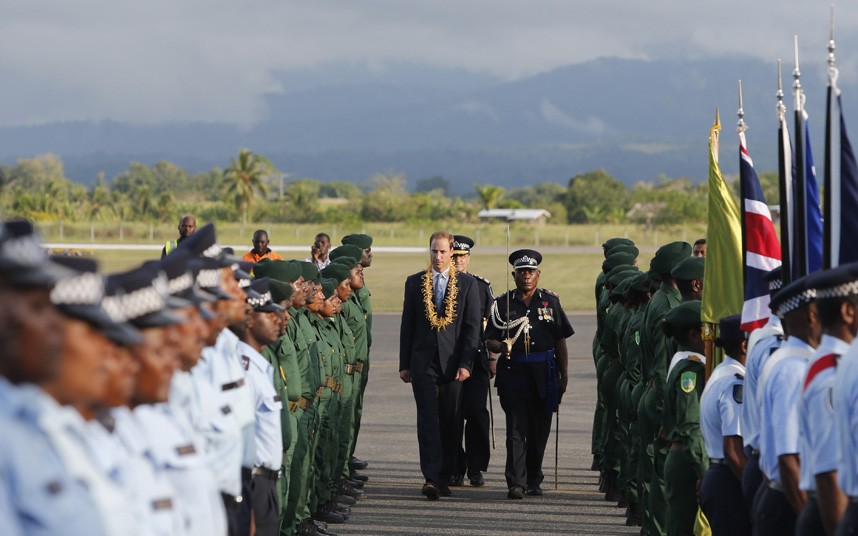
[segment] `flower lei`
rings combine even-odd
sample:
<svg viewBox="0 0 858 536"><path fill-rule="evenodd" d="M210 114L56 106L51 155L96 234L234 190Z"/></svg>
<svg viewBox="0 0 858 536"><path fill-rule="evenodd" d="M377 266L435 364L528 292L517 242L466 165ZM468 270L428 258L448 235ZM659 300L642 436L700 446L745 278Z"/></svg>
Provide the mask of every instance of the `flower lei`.
<svg viewBox="0 0 858 536"><path fill-rule="evenodd" d="M431 327L436 331L440 331L445 329L454 321L456 314L456 305L458 292L457 277L457 272L454 264L451 263L450 268L448 289L444 301L444 316L440 317L437 315L433 301L432 269L431 266L425 271L422 277L422 290L425 313Z"/></svg>

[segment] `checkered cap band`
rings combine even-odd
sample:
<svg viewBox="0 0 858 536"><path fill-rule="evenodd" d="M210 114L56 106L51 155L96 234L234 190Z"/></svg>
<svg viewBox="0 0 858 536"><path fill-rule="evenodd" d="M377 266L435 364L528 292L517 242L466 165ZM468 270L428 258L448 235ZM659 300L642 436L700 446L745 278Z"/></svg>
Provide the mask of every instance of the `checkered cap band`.
<svg viewBox="0 0 858 536"><path fill-rule="evenodd" d="M42 246L36 235L31 234L27 235L8 239L0 244L0 256L10 259L17 264L28 266L38 266L43 264L48 261L48 253Z"/></svg>
<svg viewBox="0 0 858 536"><path fill-rule="evenodd" d="M101 307L106 311L108 315L114 323L125 323L128 319L123 310L120 296L105 296L101 303Z"/></svg>
<svg viewBox="0 0 858 536"><path fill-rule="evenodd" d="M203 251L201 255L202 257L213 258L217 257L222 252L222 248L217 244L213 244L213 245Z"/></svg>
<svg viewBox="0 0 858 536"><path fill-rule="evenodd" d="M783 283L781 278L776 278L769 282L769 286L768 287L770 292L779 290L783 287Z"/></svg>
<svg viewBox="0 0 858 536"><path fill-rule="evenodd" d="M778 306L777 316L782 318L787 314L814 300L817 296L817 292L816 289L806 289L797 295L787 299Z"/></svg>
<svg viewBox="0 0 858 536"><path fill-rule="evenodd" d="M90 272L67 278L60 280L51 291L50 298L55 305L99 305L104 297L105 282L103 276Z"/></svg>
<svg viewBox="0 0 858 536"><path fill-rule="evenodd" d="M266 292L261 294L259 298L248 298L246 303L250 304L253 308L261 307L273 302L272 300L272 296L270 292Z"/></svg>
<svg viewBox="0 0 858 536"><path fill-rule="evenodd" d="M197 284L202 288L211 288L219 286L220 280L220 271L212 269L210 270L200 270L196 280Z"/></svg>
<svg viewBox="0 0 858 536"><path fill-rule="evenodd" d="M165 277L162 272L156 279L155 278L150 286L139 289L123 295L121 299L122 310L128 319L135 319L161 310L166 307L166 297L168 294L168 284Z"/></svg>
<svg viewBox="0 0 858 536"><path fill-rule="evenodd" d="M184 291L192 287L194 283L194 279L192 273L187 272L178 277L168 281L169 294L174 295Z"/></svg>
<svg viewBox="0 0 858 536"><path fill-rule="evenodd" d="M518 268L519 267L537 267L538 264L537 260L526 255L518 258L514 261L514 267Z"/></svg>
<svg viewBox="0 0 858 536"><path fill-rule="evenodd" d="M245 288L249 287L251 283L251 279L240 279L238 282L240 288Z"/></svg>
<svg viewBox="0 0 858 536"><path fill-rule="evenodd" d="M840 298L854 295L858 295L858 280L856 280L830 288L823 288L817 289L816 297L817 299L836 298Z"/></svg>

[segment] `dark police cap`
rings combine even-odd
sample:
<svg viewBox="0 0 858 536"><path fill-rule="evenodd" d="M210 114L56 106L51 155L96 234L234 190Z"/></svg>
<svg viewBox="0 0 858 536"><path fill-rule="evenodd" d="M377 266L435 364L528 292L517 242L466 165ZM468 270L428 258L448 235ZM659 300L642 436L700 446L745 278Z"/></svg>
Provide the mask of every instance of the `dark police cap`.
<svg viewBox="0 0 858 536"><path fill-rule="evenodd" d="M98 328L110 339L117 344L124 345L139 344L143 342L142 335L122 319L113 319L102 306L105 294L106 281L103 275L98 272L98 266L95 260L79 257L53 257L54 262L65 267L75 275L61 279L51 291L51 301L62 312L68 316L82 320Z"/></svg>
<svg viewBox="0 0 858 536"><path fill-rule="evenodd" d="M183 323L185 319L167 309L168 286L166 278L154 265L144 265L129 271L107 275L106 295L103 305L110 315L124 316L133 325L137 328L146 328L170 326Z"/></svg>
<svg viewBox="0 0 858 536"><path fill-rule="evenodd" d="M816 289L807 286L808 278L804 277L798 279L783 287L772 297L769 305L772 312L781 318L811 302L816 298Z"/></svg>
<svg viewBox="0 0 858 536"><path fill-rule="evenodd" d="M331 260L331 264L340 264L346 266L350 270L351 270L358 266L358 261L352 257L348 256L342 256Z"/></svg>
<svg viewBox="0 0 858 536"><path fill-rule="evenodd" d="M537 251L530 249L519 249L510 254L509 259L509 263L513 266L514 270L525 269L538 269L539 265L542 261L542 255Z"/></svg>
<svg viewBox="0 0 858 536"><path fill-rule="evenodd" d="M253 294L248 293L247 303L257 312L273 312L282 311L286 308L273 302L271 292L269 286L269 278L263 277L252 280L249 288L253 291Z"/></svg>
<svg viewBox="0 0 858 536"><path fill-rule="evenodd" d="M351 234L343 237L341 241L342 245L349 245L349 244L357 246L363 250L370 248L373 242L372 237L366 234Z"/></svg>
<svg viewBox="0 0 858 536"><path fill-rule="evenodd" d="M265 277L282 282L290 283L298 280L301 276L301 267L296 263L283 260L267 260L254 264L253 272L256 277Z"/></svg>
<svg viewBox="0 0 858 536"><path fill-rule="evenodd" d="M670 274L671 270L684 259L691 255L692 247L689 243L682 241L677 241L661 246L657 251L650 264L650 270L661 275L665 275Z"/></svg>
<svg viewBox="0 0 858 536"><path fill-rule="evenodd" d="M807 277L806 287L816 289L816 299L838 299L858 295L858 262L853 262L826 270L814 272Z"/></svg>
<svg viewBox="0 0 858 536"><path fill-rule="evenodd" d="M301 275L305 281L318 281L320 277L320 273L318 267L314 264L310 262L302 261L297 261L302 269Z"/></svg>
<svg viewBox="0 0 858 536"><path fill-rule="evenodd" d="M291 284L274 279L269 279L269 287L271 294L272 302L279 303L292 297L294 290Z"/></svg>
<svg viewBox="0 0 858 536"><path fill-rule="evenodd" d="M359 262L363 255L363 249L353 244L346 244L333 249L329 253L329 258L333 261L343 257L349 257Z"/></svg>
<svg viewBox="0 0 858 536"><path fill-rule="evenodd" d="M196 284L205 292L221 300L230 300L234 298L220 287L221 269L220 263L216 259L210 258L200 257L193 259L192 262L197 269L196 274Z"/></svg>
<svg viewBox="0 0 858 536"><path fill-rule="evenodd" d="M12 286L23 287L44 287L53 285L62 278L71 276L75 273L52 261L44 248L36 230L30 222L21 220L12 220L4 223L0 228L0 279Z"/></svg>
<svg viewBox="0 0 858 536"><path fill-rule="evenodd" d="M633 265L636 260L636 256L629 253L621 252L613 253L608 256L603 263L603 272L605 267L607 267L607 272L617 266L624 265Z"/></svg>
<svg viewBox="0 0 858 536"><path fill-rule="evenodd" d="M630 239L619 237L615 237L607 240L601 245L606 250L618 245L629 245L634 246L634 242Z"/></svg>
<svg viewBox="0 0 858 536"><path fill-rule="evenodd" d="M190 262L193 258L188 251L177 249L159 261L151 261L155 268L159 270L166 276L168 289L168 306L175 309L188 307L215 300L211 297L197 291L196 278L196 273L191 270ZM195 263L194 267L198 271L201 264Z"/></svg>
<svg viewBox="0 0 858 536"><path fill-rule="evenodd" d="M763 276L763 278L768 284L770 295L774 295L777 291L781 289L783 285L782 274L782 266L779 266L767 272Z"/></svg>
<svg viewBox="0 0 858 536"><path fill-rule="evenodd" d="M684 259L680 262L671 270L670 274L673 279L687 281L696 280L700 280L704 278L705 258L703 257L695 257L691 256Z"/></svg>
<svg viewBox="0 0 858 536"><path fill-rule="evenodd" d="M701 300L691 300L682 302L680 304L668 311L664 318L664 322L678 328L690 328L699 326L701 322Z"/></svg>
<svg viewBox="0 0 858 536"><path fill-rule="evenodd" d="M453 250L453 255L464 255L469 254L475 243L472 239L466 236L462 235L454 235Z"/></svg>
<svg viewBox="0 0 858 536"><path fill-rule="evenodd" d="M322 278L320 283L325 299L327 299L334 295L338 284L335 280L326 278Z"/></svg>
<svg viewBox="0 0 858 536"><path fill-rule="evenodd" d="M344 265L337 263L332 263L322 269L320 273L323 278L328 278L333 279L338 283L351 278L350 270Z"/></svg>
<svg viewBox="0 0 858 536"><path fill-rule="evenodd" d="M720 319L719 324L718 336L715 342L719 346L723 346L726 344L737 343L745 340L745 332L741 330L741 314L737 314L724 317Z"/></svg>

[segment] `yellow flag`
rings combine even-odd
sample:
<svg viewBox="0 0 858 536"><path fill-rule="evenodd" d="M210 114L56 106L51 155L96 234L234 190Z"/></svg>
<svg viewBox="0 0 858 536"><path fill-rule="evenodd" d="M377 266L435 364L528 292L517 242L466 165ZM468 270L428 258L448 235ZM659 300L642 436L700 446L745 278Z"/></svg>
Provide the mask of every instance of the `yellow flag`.
<svg viewBox="0 0 858 536"><path fill-rule="evenodd" d="M701 316L703 322L717 323L722 317L741 313L743 302L743 288L741 222L740 212L721 173L718 162L720 122L717 110L715 121L710 131L709 148L708 200L707 244Z"/></svg>

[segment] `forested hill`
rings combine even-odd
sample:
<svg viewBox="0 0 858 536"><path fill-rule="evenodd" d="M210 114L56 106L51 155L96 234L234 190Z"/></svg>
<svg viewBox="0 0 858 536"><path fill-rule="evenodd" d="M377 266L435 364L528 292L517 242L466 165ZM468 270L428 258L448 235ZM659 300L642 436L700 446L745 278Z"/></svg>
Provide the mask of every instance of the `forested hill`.
<svg viewBox="0 0 858 536"><path fill-rule="evenodd" d="M735 173L737 165L735 128L738 78L743 80L749 147L759 171L776 169L775 120L776 63L751 60L645 61L602 59L511 82L414 66L392 68L381 77L365 76L348 82L333 75L318 83L283 76L284 93L267 96L267 119L248 128L224 124L171 124L140 126L112 123L69 123L0 129L0 163L12 164L17 158L51 152L62 156L68 177L91 184L100 170L110 177L128 168L130 160L151 164L163 158L197 172L224 165L240 146L267 156L279 169L294 176L360 182L379 170L402 172L412 181L438 175L450 180L454 191L471 191L473 182L489 182L506 187L550 181L564 183L574 174L602 168L627 184L659 176L706 178L707 135L717 106L722 110L722 167L726 173ZM825 94L825 62L804 61L802 67L817 163L822 161ZM840 80L847 120L858 117L858 84L851 73L843 73ZM787 107L792 112L791 67L784 67Z"/></svg>

